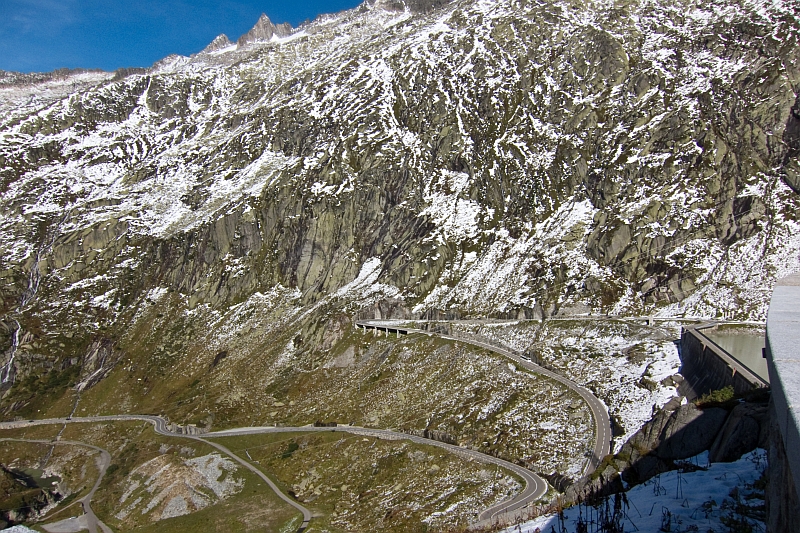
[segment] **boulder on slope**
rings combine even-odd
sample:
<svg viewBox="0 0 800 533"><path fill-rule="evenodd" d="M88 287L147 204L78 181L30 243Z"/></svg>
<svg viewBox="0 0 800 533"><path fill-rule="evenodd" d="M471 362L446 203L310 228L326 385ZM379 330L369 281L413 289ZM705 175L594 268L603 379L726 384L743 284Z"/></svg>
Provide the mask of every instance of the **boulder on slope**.
<svg viewBox="0 0 800 533"><path fill-rule="evenodd" d="M767 440L769 423L768 409L767 405L743 403L735 407L727 418L724 425L715 440L709 451L709 462L729 462L738 460L743 455L753 450L757 447L766 448L768 444Z"/></svg>
<svg viewBox="0 0 800 533"><path fill-rule="evenodd" d="M687 404L674 412L662 432L657 452L658 457L665 460L674 460L690 458L708 449L713 443L727 416L726 409L714 407L701 410L693 404Z"/></svg>

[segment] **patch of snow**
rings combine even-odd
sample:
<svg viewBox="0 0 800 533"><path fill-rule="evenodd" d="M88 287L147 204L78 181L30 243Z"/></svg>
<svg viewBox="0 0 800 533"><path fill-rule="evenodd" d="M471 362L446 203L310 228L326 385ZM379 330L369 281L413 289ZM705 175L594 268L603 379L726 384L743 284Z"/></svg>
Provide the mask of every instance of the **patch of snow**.
<svg viewBox="0 0 800 533"><path fill-rule="evenodd" d="M758 492L752 485L763 475L767 465L766 451L759 449L731 463L708 463L708 451L686 461L704 468L693 472L673 471L659 475L645 483L631 489L625 493L629 506L623 504L625 513L621 521L626 531L725 531L729 528L726 519L733 518L743 519L755 530L764 530L766 524L754 518L738 516L737 507L742 506L753 508L763 504L763 495L754 499L747 498ZM547 515L514 527L506 529L504 533L531 533L548 532L552 527L561 531L558 515ZM569 532L575 532L581 517L585 522L588 518L586 510L573 507L564 510L564 524Z"/></svg>

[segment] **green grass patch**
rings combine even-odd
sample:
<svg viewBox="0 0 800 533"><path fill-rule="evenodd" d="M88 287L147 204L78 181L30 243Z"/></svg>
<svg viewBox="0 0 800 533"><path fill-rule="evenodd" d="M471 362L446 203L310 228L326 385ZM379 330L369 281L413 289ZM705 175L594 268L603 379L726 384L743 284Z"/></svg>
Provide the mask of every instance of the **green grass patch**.
<svg viewBox="0 0 800 533"><path fill-rule="evenodd" d="M732 386L727 386L721 389L711 391L703 395L694 402L698 407L711 407L726 404L735 398L734 390Z"/></svg>
<svg viewBox="0 0 800 533"><path fill-rule="evenodd" d="M421 445L407 441L389 441L340 432L327 431L302 434L297 433L250 435L215 439L243 457L252 457L254 463L271 476L288 494L320 516L312 521L310 531L368 531L380 527L380 531L399 532L420 532L458 525L475 518L464 514L469 507L477 511L488 503L482 491L496 479L512 479L511 475L494 467L468 461L436 447ZM433 513L444 511L464 498L472 503L443 514L440 523L428 525L421 520Z"/></svg>

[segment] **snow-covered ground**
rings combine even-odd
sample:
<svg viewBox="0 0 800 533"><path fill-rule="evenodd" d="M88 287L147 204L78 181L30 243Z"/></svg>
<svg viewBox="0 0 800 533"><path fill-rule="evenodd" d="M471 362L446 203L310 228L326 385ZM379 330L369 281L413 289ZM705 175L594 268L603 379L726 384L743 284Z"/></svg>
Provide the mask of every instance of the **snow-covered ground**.
<svg viewBox="0 0 800 533"><path fill-rule="evenodd" d="M738 531L765 531L763 516L764 495L761 478L767 466L766 452L760 448L732 463L708 463L708 452L702 453L686 462L701 468L693 472L679 470L662 474L641 485L636 486L625 494L618 517L625 531L719 532L732 530L733 525L743 526ZM597 521L605 508L604 504L596 509L584 506L568 508L564 512L563 524L567 527L562 531L558 515L547 515L506 530L506 533L529 533L557 531L579 532L580 522ZM613 496L608 507L613 510ZM589 525L589 531L595 530L593 525Z"/></svg>
<svg viewBox="0 0 800 533"><path fill-rule="evenodd" d="M587 387L607 405L610 415L616 420L622 431L613 439L615 452L653 415L654 408L661 408L678 393L670 377L677 374L681 364L674 341L680 334L676 324L666 324L656 327L629 322L597 318L597 320L553 320L543 323L536 321L517 321L494 323L453 323L454 332L474 334L509 347L520 352L528 351L547 365L574 381Z"/></svg>

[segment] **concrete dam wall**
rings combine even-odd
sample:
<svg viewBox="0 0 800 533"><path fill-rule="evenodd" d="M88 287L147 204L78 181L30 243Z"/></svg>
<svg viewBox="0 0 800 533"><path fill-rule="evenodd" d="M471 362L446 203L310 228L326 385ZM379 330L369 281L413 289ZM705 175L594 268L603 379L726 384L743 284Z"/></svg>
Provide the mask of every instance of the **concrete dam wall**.
<svg viewBox="0 0 800 533"><path fill-rule="evenodd" d="M727 386L732 386L735 393L740 394L758 388L769 387L769 382L761 377L739 361L731 354L718 345L710 336L706 335L703 331L716 327L716 323L707 323L683 327L680 344L682 365L681 373L686 380L682 389L681 393L691 399L711 391L723 388Z"/></svg>

